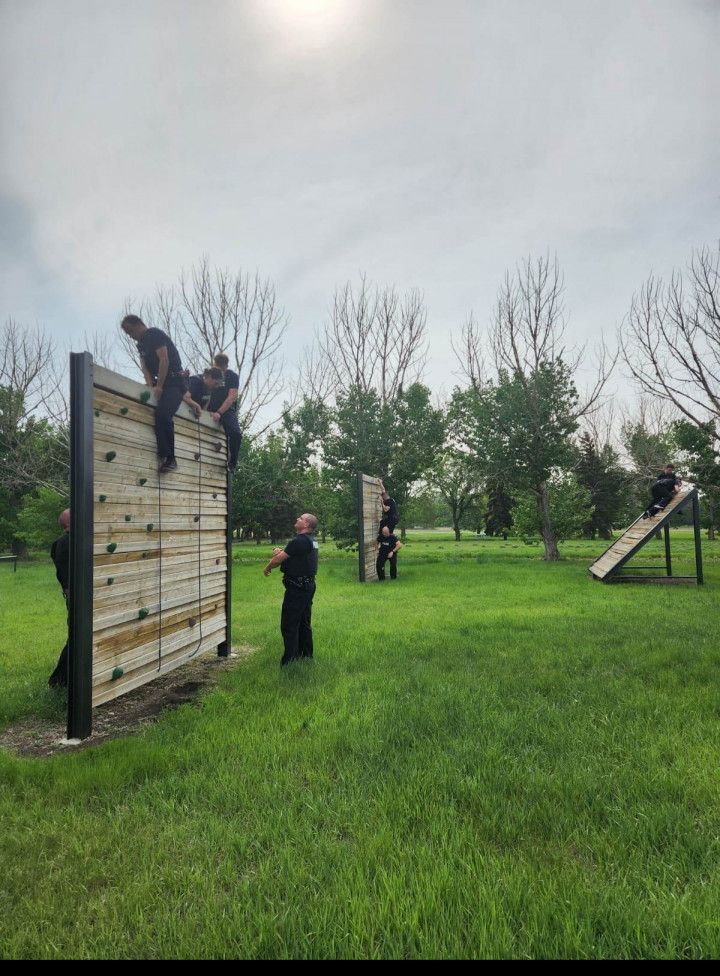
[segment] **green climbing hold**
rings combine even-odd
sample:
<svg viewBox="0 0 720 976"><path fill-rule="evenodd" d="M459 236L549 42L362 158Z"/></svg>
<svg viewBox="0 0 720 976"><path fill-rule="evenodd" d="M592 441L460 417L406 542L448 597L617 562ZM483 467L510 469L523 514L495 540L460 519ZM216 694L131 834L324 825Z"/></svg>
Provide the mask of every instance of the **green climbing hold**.
<svg viewBox="0 0 720 976"><path fill-rule="evenodd" d="M154 524L152 523L148 523L146 527L148 532L150 532L153 530L154 526Z"/></svg>
<svg viewBox="0 0 720 976"><path fill-rule="evenodd" d="M116 452L114 451L108 451L105 456L107 461L110 462L116 457Z"/></svg>
<svg viewBox="0 0 720 976"><path fill-rule="evenodd" d="M114 577L109 577L107 580L107 585L111 585L114 581Z"/></svg>
<svg viewBox="0 0 720 976"><path fill-rule="evenodd" d="M141 558L147 558L148 554L147 552L143 552L142 551Z"/></svg>
<svg viewBox="0 0 720 976"><path fill-rule="evenodd" d="M129 408L127 407L123 407L119 410L122 415L126 415L129 411Z"/></svg>
<svg viewBox="0 0 720 976"><path fill-rule="evenodd" d="M117 543L113 542L113 543L108 544L107 548L106 546L108 552L112 553L116 550L117 546Z"/></svg>
<svg viewBox="0 0 720 976"><path fill-rule="evenodd" d="M111 680L115 681L122 676L124 672L123 668L119 667L115 667L112 672L111 676Z"/></svg>
<svg viewBox="0 0 720 976"><path fill-rule="evenodd" d="M130 522L132 517L130 514L126 514L125 516L125 520L126 522Z"/></svg>
<svg viewBox="0 0 720 976"><path fill-rule="evenodd" d="M146 608L141 608L138 612L138 618L143 619L148 616L149 612L150 611Z"/></svg>
<svg viewBox="0 0 720 976"><path fill-rule="evenodd" d="M101 416L100 415L100 411L96 409L94 412L94 415L97 417Z"/></svg>
<svg viewBox="0 0 720 976"><path fill-rule="evenodd" d="M146 403L149 399L151 395L151 391L149 390L144 390L140 395L140 400L144 403Z"/></svg>
<svg viewBox="0 0 720 976"><path fill-rule="evenodd" d="M147 478L140 478L138 483L139 483L140 486L144 485L147 481Z"/></svg>
<svg viewBox="0 0 720 976"><path fill-rule="evenodd" d="M103 494L100 494L99 496L99 500L101 503L106 501L106 498L107 496Z"/></svg>

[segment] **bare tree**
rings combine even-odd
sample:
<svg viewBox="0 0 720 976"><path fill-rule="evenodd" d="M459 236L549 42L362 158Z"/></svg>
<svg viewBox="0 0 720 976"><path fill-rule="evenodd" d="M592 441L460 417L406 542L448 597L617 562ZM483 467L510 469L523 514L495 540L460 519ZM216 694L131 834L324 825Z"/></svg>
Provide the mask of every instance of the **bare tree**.
<svg viewBox="0 0 720 976"><path fill-rule="evenodd" d="M630 310L619 333L619 341L624 363L642 391L653 398L671 404L692 423L699 425L711 419L715 422L716 435L720 438L720 247L714 255L707 247L694 252L685 277L681 272L673 272L669 285L652 275L633 298Z"/></svg>
<svg viewBox="0 0 720 976"><path fill-rule="evenodd" d="M13 394L3 411L2 430L15 430L21 421L38 410L51 404L60 384L60 376L56 366L57 343L38 325L31 327L21 325L9 317L0 330L0 385Z"/></svg>
<svg viewBox="0 0 720 976"><path fill-rule="evenodd" d="M383 403L391 402L403 389L422 378L427 358L427 347L425 334L426 316L423 297L419 291L413 289L402 300L394 287L374 288L363 274L357 289L349 282L335 293L330 319L316 335L313 347L306 356L303 368L303 385L316 395L326 398L355 386L366 392L373 388Z"/></svg>
<svg viewBox="0 0 720 976"><path fill-rule="evenodd" d="M459 364L456 374L469 383L472 388L478 391L482 389L485 383L485 355L483 349L482 336L472 312L461 328L461 335L457 346L451 335L451 346Z"/></svg>
<svg viewBox="0 0 720 976"><path fill-rule="evenodd" d="M229 356L231 368L237 372L240 379L237 403L243 426L247 429L254 423L260 411L278 398L283 393L281 346L288 322L285 311L279 306L273 284L256 276L211 267L207 257L203 257L188 273L182 271L177 286L159 286L153 301L137 304L125 303L125 310L138 314L149 327L156 326L166 331L181 351L184 365L198 373L212 363L213 357L221 352ZM134 345L125 341L125 350L137 362Z"/></svg>

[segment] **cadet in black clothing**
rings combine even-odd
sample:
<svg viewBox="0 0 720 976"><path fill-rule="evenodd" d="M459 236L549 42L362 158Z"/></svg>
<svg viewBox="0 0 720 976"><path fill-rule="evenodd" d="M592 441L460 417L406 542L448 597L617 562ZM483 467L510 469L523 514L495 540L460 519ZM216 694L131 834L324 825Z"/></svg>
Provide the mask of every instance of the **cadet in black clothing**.
<svg viewBox="0 0 720 976"><path fill-rule="evenodd" d="M318 544L313 535L319 523L314 515L307 513L300 516L295 523L296 534L283 549L275 548L272 557L264 569L264 575L269 576L273 568L281 566L285 591L281 614L281 632L284 643L284 653L280 663L284 666L294 660L313 657L313 639L311 619L313 600L316 588L315 579L318 566Z"/></svg>
<svg viewBox="0 0 720 976"><path fill-rule="evenodd" d="M228 438L228 469L232 474L236 469L238 455L243 436L239 426L237 415L237 400L239 389L239 375L228 368L229 360L226 354L217 354L214 358L214 365L222 371L224 384L216 399L209 408L213 419L221 424Z"/></svg>
<svg viewBox="0 0 720 976"><path fill-rule="evenodd" d="M397 579L397 554L402 544L390 530L387 526L383 526L378 537L379 548L376 563L376 569L379 581L385 581L385 563L389 561L390 567L390 579Z"/></svg>
<svg viewBox="0 0 720 976"><path fill-rule="evenodd" d="M679 489L682 480L674 474L674 468L673 464L667 464L664 471L659 472L655 481L650 488L652 500L650 505L643 515L644 519L654 516L664 509Z"/></svg>
<svg viewBox="0 0 720 976"><path fill-rule="evenodd" d="M223 387L223 378L221 370L213 366L205 370L203 374L191 376L187 379L188 390L183 397L184 401L188 403L199 417L203 409L210 410L214 394Z"/></svg>
<svg viewBox="0 0 720 976"><path fill-rule="evenodd" d="M380 522L380 530L387 525L391 533L399 522L399 514L395 500L388 494L382 481L379 479L382 491L381 496L383 515Z"/></svg>
<svg viewBox="0 0 720 976"><path fill-rule="evenodd" d="M58 518L60 526L64 529L63 535L53 542L51 549L51 557L56 569L56 577L61 586L66 605L68 607L69 591L69 553L70 509L65 509ZM66 643L61 652L55 669L48 680L48 687L67 686L68 680L68 644L66 639Z"/></svg>
<svg viewBox="0 0 720 976"><path fill-rule="evenodd" d="M160 329L150 328L136 315L126 315L120 326L136 342L141 361L141 368L147 386L151 388L157 401L155 416L155 430L158 454L160 458L160 473L167 473L177 469L174 440L174 416L184 397L187 387L178 351L167 334Z"/></svg>

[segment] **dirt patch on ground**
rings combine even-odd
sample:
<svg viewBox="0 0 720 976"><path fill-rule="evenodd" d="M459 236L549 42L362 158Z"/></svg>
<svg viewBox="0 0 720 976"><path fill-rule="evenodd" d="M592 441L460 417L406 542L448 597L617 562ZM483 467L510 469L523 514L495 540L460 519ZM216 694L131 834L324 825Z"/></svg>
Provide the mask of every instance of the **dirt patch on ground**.
<svg viewBox="0 0 720 976"><path fill-rule="evenodd" d="M5 748L24 758L43 758L58 754L94 747L105 741L136 734L149 724L157 720L162 712L199 699L203 691L217 683L221 673L231 669L255 651L252 647L233 647L232 656L225 658L209 653L187 663L126 694L93 709L91 736L79 742L66 742L66 720L58 721L30 718L21 720L0 734L0 747Z"/></svg>

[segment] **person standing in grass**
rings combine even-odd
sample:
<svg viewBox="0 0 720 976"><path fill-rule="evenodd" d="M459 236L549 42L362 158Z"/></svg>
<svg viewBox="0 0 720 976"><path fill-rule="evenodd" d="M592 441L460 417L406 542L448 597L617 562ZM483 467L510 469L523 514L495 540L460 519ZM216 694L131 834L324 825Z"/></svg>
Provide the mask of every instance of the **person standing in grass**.
<svg viewBox="0 0 720 976"><path fill-rule="evenodd" d="M60 515L58 521L64 534L54 541L51 548L51 557L56 569L56 577L61 587L67 608L68 608L70 576L69 572L70 532L70 509L65 509ZM66 642L61 652L55 669L48 680L48 687L54 687L59 686L66 687L68 683L68 640L66 634Z"/></svg>
<svg viewBox="0 0 720 976"><path fill-rule="evenodd" d="M160 461L159 471L164 474L177 470L177 462L175 456L175 440L174 417L188 390L178 351L167 334L158 328L148 328L137 315L125 315L121 323L122 330L135 341L140 358L142 372L147 386L151 388L157 402L155 414L155 430L158 454Z"/></svg>
<svg viewBox="0 0 720 976"><path fill-rule="evenodd" d="M383 526L378 537L379 548L376 563L376 569L379 581L385 581L385 564L389 561L390 569L390 580L397 579L397 554L402 545L399 539L395 535L391 533L388 526Z"/></svg>
<svg viewBox="0 0 720 976"><path fill-rule="evenodd" d="M284 653L280 663L284 666L295 660L313 657L312 608L316 587L315 579L318 566L319 548L314 535L319 522L314 515L307 513L298 517L295 523L296 534L283 549L275 547L272 557L263 570L267 578L274 567L281 567L285 592L282 606L280 627L284 645Z"/></svg>

